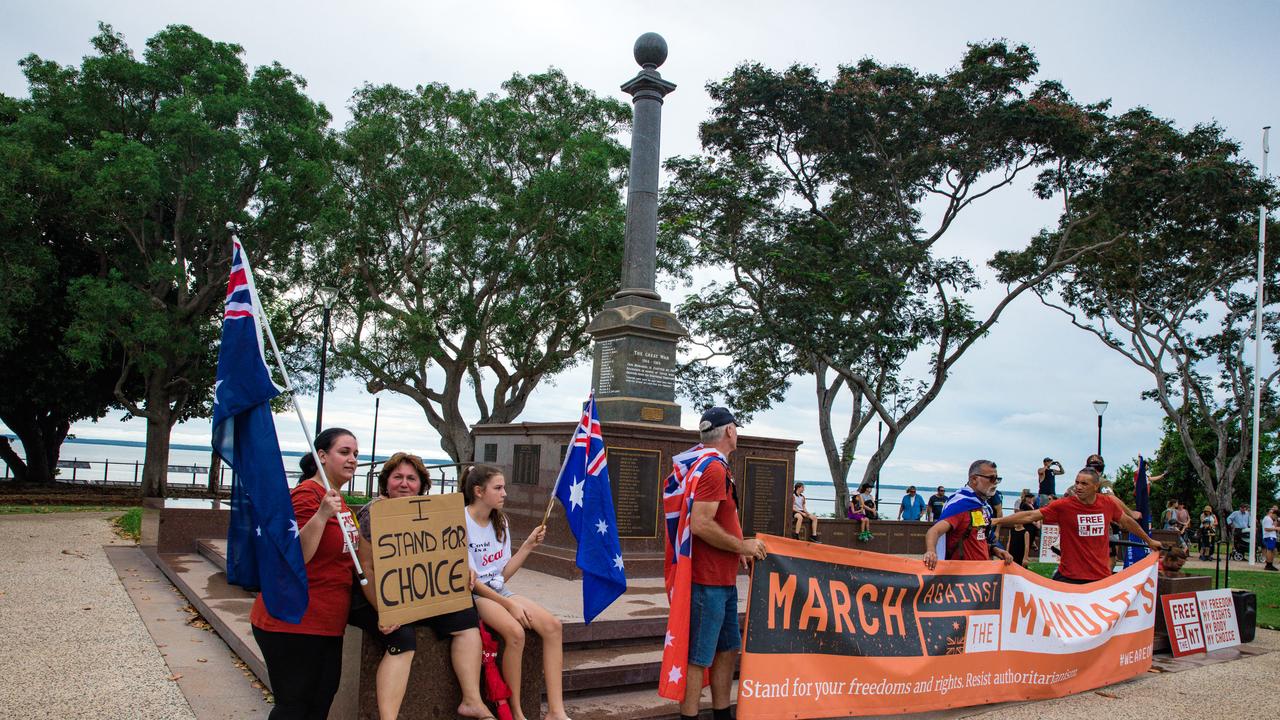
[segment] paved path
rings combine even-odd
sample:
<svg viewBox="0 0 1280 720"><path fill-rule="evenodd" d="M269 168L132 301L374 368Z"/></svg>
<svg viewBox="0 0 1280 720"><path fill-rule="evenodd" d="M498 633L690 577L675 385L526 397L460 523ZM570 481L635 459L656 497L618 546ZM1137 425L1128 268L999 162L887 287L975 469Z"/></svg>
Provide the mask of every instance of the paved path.
<svg viewBox="0 0 1280 720"><path fill-rule="evenodd" d="M0 537L4 537L5 552L0 553L0 711L1 716L19 718L195 718L165 662L105 554L103 545L133 545L114 536L107 519L120 513L61 513L0 516Z"/></svg>

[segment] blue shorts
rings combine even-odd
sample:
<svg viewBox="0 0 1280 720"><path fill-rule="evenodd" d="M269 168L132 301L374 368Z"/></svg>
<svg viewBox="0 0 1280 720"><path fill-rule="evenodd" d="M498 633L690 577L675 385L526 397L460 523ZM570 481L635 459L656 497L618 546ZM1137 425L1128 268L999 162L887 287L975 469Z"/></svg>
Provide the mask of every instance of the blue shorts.
<svg viewBox="0 0 1280 720"><path fill-rule="evenodd" d="M710 586L693 583L691 593L689 663L706 668L712 665L715 654L723 651L738 650L741 646L741 634L738 623L737 586Z"/></svg>
<svg viewBox="0 0 1280 720"><path fill-rule="evenodd" d="M1266 550L1274 551L1277 547L1277 538L1262 538L1263 546Z"/></svg>

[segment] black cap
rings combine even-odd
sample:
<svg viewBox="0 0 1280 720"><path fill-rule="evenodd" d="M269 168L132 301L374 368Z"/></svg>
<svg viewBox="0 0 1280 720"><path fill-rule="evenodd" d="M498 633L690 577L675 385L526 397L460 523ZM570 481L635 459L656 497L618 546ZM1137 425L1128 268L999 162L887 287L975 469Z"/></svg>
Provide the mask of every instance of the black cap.
<svg viewBox="0 0 1280 720"><path fill-rule="evenodd" d="M729 424L740 426L733 414L726 408L717 406L705 410L701 417L699 425L699 432L705 432Z"/></svg>
<svg viewBox="0 0 1280 720"><path fill-rule="evenodd" d="M1049 463L1053 462L1051 457L1045 457L1043 460L1044 463Z"/></svg>

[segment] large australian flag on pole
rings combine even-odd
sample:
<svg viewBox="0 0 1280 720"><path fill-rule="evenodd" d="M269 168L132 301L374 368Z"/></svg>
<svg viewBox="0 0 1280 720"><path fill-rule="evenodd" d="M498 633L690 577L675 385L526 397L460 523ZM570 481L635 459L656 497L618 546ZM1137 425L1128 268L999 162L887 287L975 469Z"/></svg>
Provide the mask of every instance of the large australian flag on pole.
<svg viewBox="0 0 1280 720"><path fill-rule="evenodd" d="M607 465L607 456L593 394L585 405L581 419L574 433L556 488L556 496L563 505L570 528L577 541L576 565L583 571L583 604L584 622L589 623L627 589L623 560L617 529Z"/></svg>
<svg viewBox="0 0 1280 720"><path fill-rule="evenodd" d="M272 381L266 362L262 336L263 315L246 254L239 240L234 240L233 259L227 293L214 396L212 449L233 469L233 478L227 564L227 582L260 592L267 611L276 619L298 624L308 605L308 586L295 515L269 402L281 391Z"/></svg>

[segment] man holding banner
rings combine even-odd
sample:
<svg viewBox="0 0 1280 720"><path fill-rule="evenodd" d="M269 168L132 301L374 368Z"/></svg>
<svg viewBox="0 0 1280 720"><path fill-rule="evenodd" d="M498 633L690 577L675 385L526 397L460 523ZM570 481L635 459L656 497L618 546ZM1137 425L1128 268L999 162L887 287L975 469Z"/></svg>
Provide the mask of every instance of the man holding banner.
<svg viewBox="0 0 1280 720"><path fill-rule="evenodd" d="M1100 496L1101 473L1091 465L1078 471L1071 493L1037 510L1018 512L995 521L996 527L1041 521L1059 526L1062 555L1059 568L1053 576L1054 580L1075 584L1085 584L1109 577L1112 573L1109 533L1110 523L1115 522L1156 551L1161 549L1161 543L1151 538L1131 516L1120 502Z"/></svg>
<svg viewBox="0 0 1280 720"><path fill-rule="evenodd" d="M991 498L997 493L996 488L1001 479L997 473L995 463L988 460L977 460L970 464L968 483L950 498L941 510L940 519L926 532L924 563L931 570L935 569L938 559L958 559L984 561L996 557L1004 560L1006 564L1013 561L1012 556L1000 545L993 535Z"/></svg>

